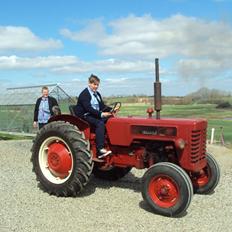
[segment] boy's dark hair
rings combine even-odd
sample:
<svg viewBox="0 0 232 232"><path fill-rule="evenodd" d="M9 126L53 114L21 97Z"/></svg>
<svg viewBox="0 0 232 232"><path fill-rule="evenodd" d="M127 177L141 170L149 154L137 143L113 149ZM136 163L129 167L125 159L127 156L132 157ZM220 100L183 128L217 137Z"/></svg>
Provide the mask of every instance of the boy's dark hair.
<svg viewBox="0 0 232 232"><path fill-rule="evenodd" d="M42 92L44 90L49 90L47 86L43 86L42 88Z"/></svg>
<svg viewBox="0 0 232 232"><path fill-rule="evenodd" d="M89 83L101 82L100 81L100 80L96 75L92 74L91 75L89 78Z"/></svg>

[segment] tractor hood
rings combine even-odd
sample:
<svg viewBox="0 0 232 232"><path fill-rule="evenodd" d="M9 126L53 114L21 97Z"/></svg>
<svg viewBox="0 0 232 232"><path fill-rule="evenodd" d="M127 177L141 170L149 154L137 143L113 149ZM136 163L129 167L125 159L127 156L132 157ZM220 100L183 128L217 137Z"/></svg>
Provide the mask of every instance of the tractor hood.
<svg viewBox="0 0 232 232"><path fill-rule="evenodd" d="M129 116L127 117L113 117L108 120L106 126L111 145L112 144L124 146L128 146L135 140L162 140L160 141L170 140L174 141L178 138L188 140L192 132L206 130L207 126L207 121L204 119L193 119L171 118L164 118L160 119L140 117Z"/></svg>

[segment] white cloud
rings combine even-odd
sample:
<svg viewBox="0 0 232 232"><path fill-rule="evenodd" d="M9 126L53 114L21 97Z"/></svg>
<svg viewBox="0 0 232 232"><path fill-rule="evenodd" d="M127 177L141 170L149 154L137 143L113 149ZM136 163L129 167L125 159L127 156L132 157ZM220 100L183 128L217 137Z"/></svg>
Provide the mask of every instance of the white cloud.
<svg viewBox="0 0 232 232"><path fill-rule="evenodd" d="M100 88L101 89L99 89L103 96L122 95L130 95L135 94L139 95L144 94L153 94L153 79L151 78L140 78L136 77L138 78L117 78L119 79L118 83L115 78L111 78L107 80L101 81ZM61 87L66 90L69 94L74 96L78 96L83 89L87 86L87 77L86 79L79 81L74 81L74 80L70 82L66 81L66 82L61 84Z"/></svg>
<svg viewBox="0 0 232 232"><path fill-rule="evenodd" d="M69 34L62 34L73 40L85 42L91 42L97 45L99 53L107 57L112 57L117 58L117 62L111 66L108 61L105 70L109 69L115 72L132 70L137 71L151 70L151 66L149 63L154 61L155 57L159 57L164 60L170 58L174 58L173 60L180 60L174 65L173 69L177 71L177 75L192 77L211 77L219 74L223 75L227 72L231 71L232 63L231 59L232 55L232 26L228 23L221 21L213 21L205 20L193 17L189 17L178 14L164 19L156 19L149 15L139 17L132 15L111 21L105 29L101 21L89 22L87 26L80 31L74 32L69 31ZM133 60L143 60L146 64L141 69L141 65ZM86 39L91 35L90 28L94 31L94 35L90 40ZM128 61L121 64L118 60L122 58L125 62L125 56ZM96 69L100 63L95 62ZM138 65L135 68L132 63Z"/></svg>
<svg viewBox="0 0 232 232"><path fill-rule="evenodd" d="M138 17L132 15L109 22L110 33L106 34L106 31L100 21L97 24L96 21L89 23L85 28L78 32L72 32L66 29L63 29L70 33L61 33L65 36L73 40L85 42L85 41L94 43L100 48L100 53L108 56L119 57L125 56L134 58L143 56L144 59L154 59L154 57L168 57L174 55L179 55L187 57L216 56L232 56L232 27L224 22L210 21L203 20L192 17L187 17L179 14L160 20L153 18L149 15ZM91 36L91 29L93 32L94 36Z"/></svg>
<svg viewBox="0 0 232 232"><path fill-rule="evenodd" d="M154 77L154 57L161 57L161 64L167 62L169 66L169 73L162 66L160 72L162 75L162 82L167 80L170 76L178 77L178 75L186 78L207 79L218 77L230 76L232 64L231 58L232 54L232 26L224 22L204 20L192 17L188 17L181 15L176 15L163 19L156 19L148 15L140 17L129 15L130 16L111 21L107 26L104 26L102 20L91 20L84 28L79 31L73 31L64 28L60 32L63 36L79 42L93 43L99 48L99 54L103 55L103 59L91 61L84 61L75 56L46 56L30 57L8 56L0 56L0 70L31 69L46 69L57 74L85 74L94 73L109 77L104 81L114 91L115 85L119 85L125 93L132 86L134 92L146 90L153 79L144 79L144 77ZM41 50L51 48L58 48L63 44L58 40L46 40L39 38L31 32L28 28L20 27L0 27L0 54L5 51L15 50L28 51ZM183 78L181 83L189 84ZM139 75L143 77L141 80L136 79ZM175 88L179 91L178 87Z"/></svg>
<svg viewBox="0 0 232 232"><path fill-rule="evenodd" d="M154 68L154 63L145 61L138 60L136 61L119 60L111 59L107 59L105 60L101 60L90 62L83 61L79 61L74 65L64 65L53 69L53 71L55 71L59 73L73 73L96 72L117 73L126 73L143 72L152 71Z"/></svg>
<svg viewBox="0 0 232 232"><path fill-rule="evenodd" d="M20 70L33 69L47 69L58 74L67 74L93 73L91 72L97 73L101 72L110 73L122 73L126 74L130 73L147 72L154 72L154 63L140 60L132 61L125 60L111 59L100 60L89 62L80 60L77 56L48 56L40 57L42 56L36 57L20 57L13 55L15 56L0 56L0 70L15 70L22 69ZM161 69L160 73L165 73L167 70Z"/></svg>
<svg viewBox="0 0 232 232"><path fill-rule="evenodd" d="M11 51L37 51L54 49L61 48L63 43L59 40L49 39L45 40L40 38L31 32L27 27L23 27L7 26L6 27L0 26L0 52Z"/></svg>
<svg viewBox="0 0 232 232"><path fill-rule="evenodd" d="M180 60L177 64L177 70L181 77L188 78L196 78L201 79L203 78L207 80L207 79L211 79L214 77L218 77L222 79L223 79L226 74L227 73L232 71L231 69L232 65L232 61L228 59L187 59L185 60Z"/></svg>
<svg viewBox="0 0 232 232"><path fill-rule="evenodd" d="M37 57L31 58L27 57L7 56L1 56L0 59L0 69L14 70L15 69L24 69L43 68L51 68L68 65L76 64L79 60L74 56L57 56Z"/></svg>
<svg viewBox="0 0 232 232"><path fill-rule="evenodd" d="M90 20L87 25L84 29L77 32L73 32L68 29L65 28L60 30L60 34L66 37L76 41L86 42L93 43L96 41L98 41L102 40L105 36L105 30L103 24L98 20Z"/></svg>
<svg viewBox="0 0 232 232"><path fill-rule="evenodd" d="M130 78L118 78L116 79L112 78L108 78L105 80L107 83L114 84L118 84L123 83L129 79Z"/></svg>

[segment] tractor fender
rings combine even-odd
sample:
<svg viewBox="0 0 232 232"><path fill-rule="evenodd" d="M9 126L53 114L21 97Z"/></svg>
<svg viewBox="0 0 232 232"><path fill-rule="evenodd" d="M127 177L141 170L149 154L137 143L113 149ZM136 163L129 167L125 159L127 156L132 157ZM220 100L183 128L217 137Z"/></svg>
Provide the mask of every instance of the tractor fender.
<svg viewBox="0 0 232 232"><path fill-rule="evenodd" d="M87 122L80 118L72 115L66 114L60 114L62 115L57 115L50 118L48 122L48 123L56 121L61 121L68 122L73 125L77 126L79 130L84 132L86 140L90 138L90 126Z"/></svg>

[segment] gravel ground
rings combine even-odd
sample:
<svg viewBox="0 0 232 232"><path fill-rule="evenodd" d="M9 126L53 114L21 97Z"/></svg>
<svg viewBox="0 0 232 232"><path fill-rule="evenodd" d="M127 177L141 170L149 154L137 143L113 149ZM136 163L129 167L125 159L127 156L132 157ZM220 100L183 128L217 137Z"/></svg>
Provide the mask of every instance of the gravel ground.
<svg viewBox="0 0 232 232"><path fill-rule="evenodd" d="M221 168L221 181L213 194L209 195L194 195L192 202L185 215L179 218L169 218L153 214L142 199L140 191L140 177L143 175L144 171L134 169L125 177L119 181L113 182L103 182L92 177L84 192L81 196L74 198L58 198L54 196L50 196L38 188L34 173L31 170L30 155L31 141L0 141L0 162L1 166L0 173L1 178L0 185L0 232L17 231L57 231L82 231L166 231L222 231L231 231L232 199L231 190L232 192L232 151L223 147L209 146L208 149L215 156L219 163Z"/></svg>

